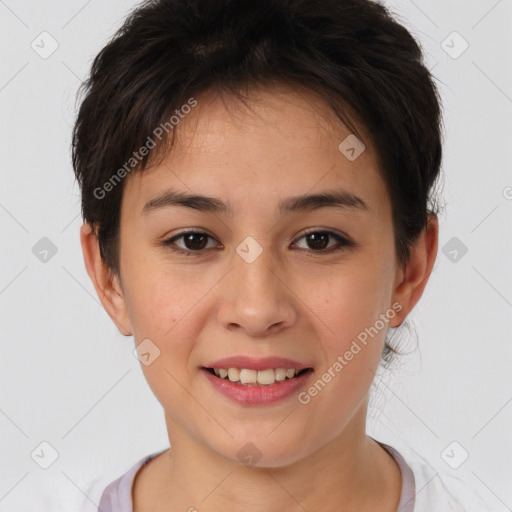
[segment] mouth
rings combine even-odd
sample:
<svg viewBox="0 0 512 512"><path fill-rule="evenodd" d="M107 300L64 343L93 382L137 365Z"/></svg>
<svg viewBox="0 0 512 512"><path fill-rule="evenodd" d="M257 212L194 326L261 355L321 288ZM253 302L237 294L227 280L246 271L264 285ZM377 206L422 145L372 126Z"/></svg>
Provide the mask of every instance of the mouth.
<svg viewBox="0 0 512 512"><path fill-rule="evenodd" d="M224 368L202 367L202 369L221 381L227 381L241 386L256 387L264 387L282 384L282 383L299 378L305 374L313 372L313 367L299 369L291 368L270 368L258 370L252 369L230 367L232 368Z"/></svg>
<svg viewBox="0 0 512 512"><path fill-rule="evenodd" d="M269 406L285 400L290 400L298 391L306 386L311 379L315 369L304 362L289 358L276 356L254 357L240 354L206 362L203 366L199 367L210 387L231 401L243 406Z"/></svg>

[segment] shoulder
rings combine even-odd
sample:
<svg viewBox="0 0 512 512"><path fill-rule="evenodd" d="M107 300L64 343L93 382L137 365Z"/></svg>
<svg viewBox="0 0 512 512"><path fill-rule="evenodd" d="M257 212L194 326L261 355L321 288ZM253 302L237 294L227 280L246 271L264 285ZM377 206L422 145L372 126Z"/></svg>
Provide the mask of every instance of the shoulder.
<svg viewBox="0 0 512 512"><path fill-rule="evenodd" d="M410 447L401 446L399 450L393 447L404 459L414 475L414 512L491 512L489 505L485 504L482 498L466 483L460 478L442 469L433 467L426 459Z"/></svg>
<svg viewBox="0 0 512 512"><path fill-rule="evenodd" d="M135 463L130 469L108 485L103 492L99 504L98 511L105 512L132 512L133 508L132 497L132 489L134 478L141 467L150 460L164 451L163 450L151 454L144 457Z"/></svg>

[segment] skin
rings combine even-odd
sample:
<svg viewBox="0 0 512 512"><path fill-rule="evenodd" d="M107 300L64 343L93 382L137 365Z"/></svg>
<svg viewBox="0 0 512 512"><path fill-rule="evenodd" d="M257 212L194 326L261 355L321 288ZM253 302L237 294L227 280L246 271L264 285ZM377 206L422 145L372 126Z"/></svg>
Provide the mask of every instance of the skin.
<svg viewBox="0 0 512 512"><path fill-rule="evenodd" d="M148 337L160 349L160 356L147 366L141 364L145 377L164 410L171 449L153 459L138 472L133 489L134 511L235 511L367 511L396 512L401 488L401 471L388 453L364 433L369 391L383 349L386 331L384 327L306 406L297 401L297 394L268 406L242 406L217 393L198 367L223 357L241 354L257 357L276 355L297 360L315 368L305 387L317 380L349 347L358 334L371 325L396 302L403 308L388 323L397 328L421 297L435 262L438 240L438 221L434 215L414 246L408 264L402 268L396 259L390 201L378 169L378 159L367 137L365 152L351 162L337 148L350 132L318 97L283 87L253 90L249 109L230 97L204 96L178 128L176 145L160 164L126 178L121 209L120 246L120 279L110 271L100 257L96 235L87 223L81 227L81 240L86 267L104 307L123 335L133 335L137 344ZM330 207L280 216L276 206L283 198L341 187L357 195L369 205L368 212ZM232 216L172 206L142 215L144 204L169 189L211 196L232 203ZM211 235L203 252L186 257L160 244L190 227ZM319 247L302 235L310 228L344 234L358 245L329 253L325 252L339 243L334 237ZM264 250L250 265L234 249L250 235ZM261 458L253 468L243 465L236 453L249 441L261 451ZM175 242L180 248L196 248L183 238Z"/></svg>

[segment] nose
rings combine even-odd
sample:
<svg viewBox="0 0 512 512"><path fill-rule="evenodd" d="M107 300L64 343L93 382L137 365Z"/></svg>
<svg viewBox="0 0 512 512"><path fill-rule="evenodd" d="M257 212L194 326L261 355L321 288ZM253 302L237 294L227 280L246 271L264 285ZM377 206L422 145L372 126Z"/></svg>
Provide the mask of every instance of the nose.
<svg viewBox="0 0 512 512"><path fill-rule="evenodd" d="M295 296L287 282L286 275L273 261L270 249L265 249L254 261L249 262L235 253L233 259L233 267L224 280L224 289L220 306L218 310L218 321L227 329L240 331L251 337L263 337L276 333L293 325L297 317L297 306Z"/></svg>

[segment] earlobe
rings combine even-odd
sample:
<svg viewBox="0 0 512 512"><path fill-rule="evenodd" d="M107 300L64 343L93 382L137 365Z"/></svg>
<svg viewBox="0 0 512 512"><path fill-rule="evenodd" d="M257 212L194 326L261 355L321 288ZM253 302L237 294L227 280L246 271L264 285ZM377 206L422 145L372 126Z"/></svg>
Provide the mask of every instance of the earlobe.
<svg viewBox="0 0 512 512"><path fill-rule="evenodd" d="M88 274L92 281L99 298L103 306L121 333L126 336L132 336L133 332L127 311L125 298L118 277L107 265L101 256L97 237L95 231L89 223L85 223L81 226L80 233L80 237L85 266Z"/></svg>
<svg viewBox="0 0 512 512"><path fill-rule="evenodd" d="M439 226L437 216L430 213L427 227L422 231L415 244L411 248L410 258L405 267L397 273L397 279L395 286L392 303L399 302L403 307L390 324L393 327L398 327L412 310L421 297L425 288L433 268L437 253L438 245Z"/></svg>

